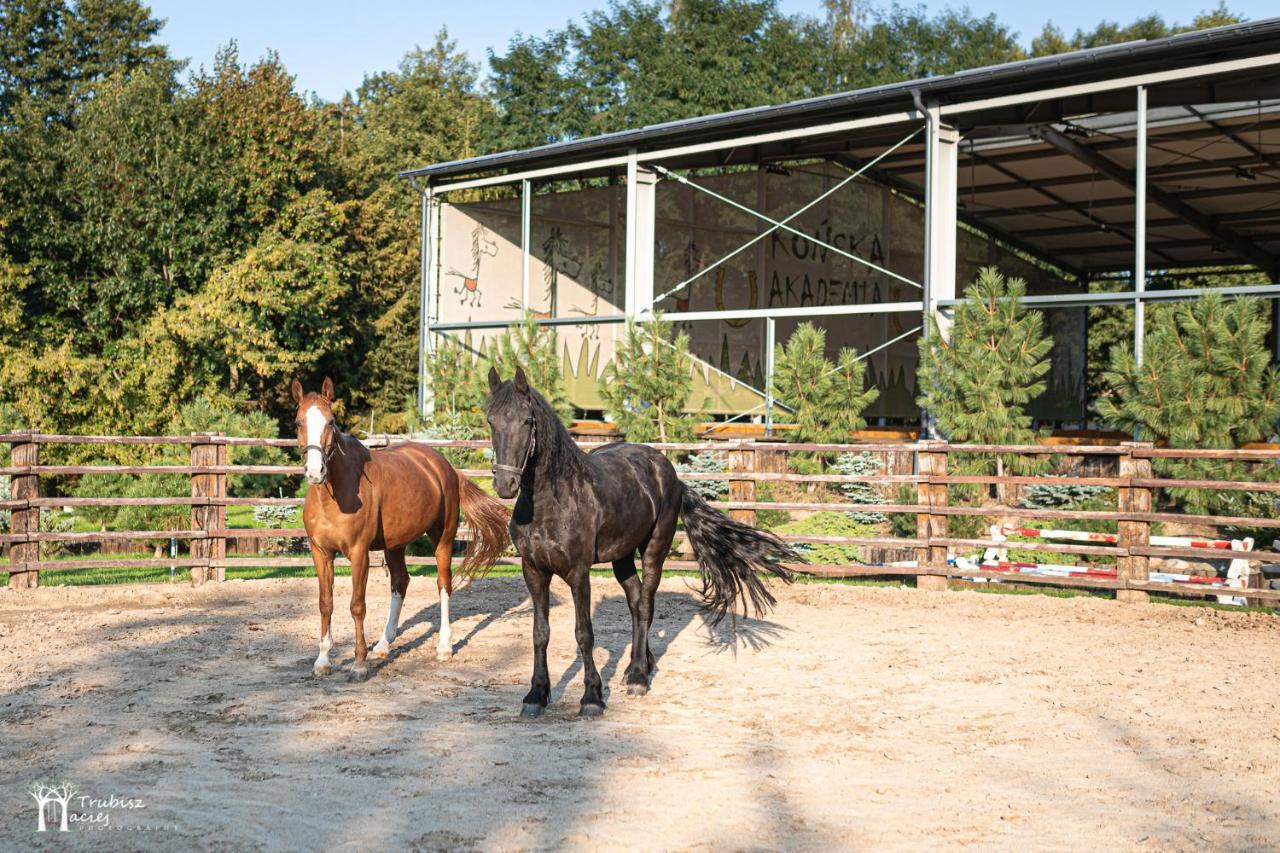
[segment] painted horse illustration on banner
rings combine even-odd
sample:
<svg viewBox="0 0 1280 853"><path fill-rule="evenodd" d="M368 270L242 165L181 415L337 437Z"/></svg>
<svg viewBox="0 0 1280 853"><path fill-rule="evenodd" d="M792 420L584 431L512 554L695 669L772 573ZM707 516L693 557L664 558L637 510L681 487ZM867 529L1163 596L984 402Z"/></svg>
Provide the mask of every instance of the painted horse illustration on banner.
<svg viewBox="0 0 1280 853"><path fill-rule="evenodd" d="M496 257L499 245L489 236L489 230L483 225L477 223L472 232L471 252L472 264L470 273L451 268L444 275L459 278L459 283L454 289L454 293L461 297L460 303L472 307L479 307L482 294L480 287L480 270L483 256Z"/></svg>

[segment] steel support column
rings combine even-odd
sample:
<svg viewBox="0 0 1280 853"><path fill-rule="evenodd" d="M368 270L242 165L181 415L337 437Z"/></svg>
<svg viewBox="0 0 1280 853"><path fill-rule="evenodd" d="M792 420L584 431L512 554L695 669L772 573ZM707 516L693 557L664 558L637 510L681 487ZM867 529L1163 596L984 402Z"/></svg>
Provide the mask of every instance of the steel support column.
<svg viewBox="0 0 1280 853"><path fill-rule="evenodd" d="M525 178L521 183L521 287L521 312L529 311L529 266L531 243L531 181Z"/></svg>
<svg viewBox="0 0 1280 853"><path fill-rule="evenodd" d="M418 405L419 415L425 418L429 412L430 406L427 376L427 359L433 348L430 327L430 312L432 301L432 289L430 285L433 253L430 237L431 229L431 210L433 199L431 187L427 186L421 194L420 249L420 301L419 324Z"/></svg>
<svg viewBox="0 0 1280 853"><path fill-rule="evenodd" d="M776 319L771 316L766 318L765 353L765 375L764 379L765 401L765 436L772 436L774 404L774 390L773 381L775 365L774 353L776 344Z"/></svg>
<svg viewBox="0 0 1280 853"><path fill-rule="evenodd" d="M1147 177L1147 87L1139 85L1137 89L1135 170L1134 174L1135 202L1133 290L1138 294L1134 303L1134 351L1136 363L1140 365L1143 361L1145 329L1145 303L1141 295L1146 289L1146 225Z"/></svg>
<svg viewBox="0 0 1280 853"><path fill-rule="evenodd" d="M925 315L923 326L927 335L929 330L928 319L933 316L944 336L949 333L951 312L939 309L938 301L954 299L956 292L957 188L959 134L955 129L942 124L937 106L928 108L926 159L924 293Z"/></svg>
<svg viewBox="0 0 1280 853"><path fill-rule="evenodd" d="M639 166L634 149L628 156L627 173L625 312L629 318L636 319L652 314L652 305L654 297L654 256L657 177L655 173Z"/></svg>

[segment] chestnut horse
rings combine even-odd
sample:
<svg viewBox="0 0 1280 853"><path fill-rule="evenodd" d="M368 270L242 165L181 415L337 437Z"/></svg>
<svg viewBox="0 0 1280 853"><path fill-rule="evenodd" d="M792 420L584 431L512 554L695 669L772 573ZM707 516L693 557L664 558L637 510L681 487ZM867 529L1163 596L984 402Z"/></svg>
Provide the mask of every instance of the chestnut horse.
<svg viewBox="0 0 1280 853"><path fill-rule="evenodd" d="M460 566L460 576L469 579L493 564L508 545L508 514L503 506L462 475L436 450L421 444L409 443L373 450L335 427L332 406L335 387L327 377L320 393L305 393L298 379L291 383L296 412L298 443L304 457L306 478L311 485L303 509L303 518L319 581L320 651L313 668L316 675L329 675L334 553L340 551L352 562L352 595L350 609L355 628L355 658L350 677L361 681L368 675L364 622L369 550L384 550L391 583L391 600L385 630L372 651L375 657L385 657L396 634L409 579L405 559L405 547L425 532L434 544L441 615L436 659L445 661L452 656L449 603L453 591L451 563L460 507L469 522L475 538Z"/></svg>

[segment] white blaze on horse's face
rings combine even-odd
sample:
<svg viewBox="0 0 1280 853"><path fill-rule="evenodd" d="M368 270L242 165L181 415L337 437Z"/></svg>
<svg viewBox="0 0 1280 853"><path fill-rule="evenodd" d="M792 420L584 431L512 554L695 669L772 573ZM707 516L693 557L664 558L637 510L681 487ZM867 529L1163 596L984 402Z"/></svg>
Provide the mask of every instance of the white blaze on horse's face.
<svg viewBox="0 0 1280 853"><path fill-rule="evenodd" d="M318 485L325 480L325 466L323 456L319 448L322 442L327 421L319 406L313 405L308 408L304 416L306 440L305 444L311 447L306 451L305 462L305 475L308 482L313 485Z"/></svg>

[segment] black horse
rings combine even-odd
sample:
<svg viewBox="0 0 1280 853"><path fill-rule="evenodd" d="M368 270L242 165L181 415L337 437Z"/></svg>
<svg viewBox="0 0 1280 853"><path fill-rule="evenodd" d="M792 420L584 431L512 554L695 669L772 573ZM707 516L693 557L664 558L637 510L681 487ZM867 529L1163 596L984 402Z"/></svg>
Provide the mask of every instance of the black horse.
<svg viewBox="0 0 1280 853"><path fill-rule="evenodd" d="M679 519L683 518L699 567L702 583L699 593L714 625L741 601L761 615L776 602L757 572L766 572L789 582L791 575L779 562L800 560L797 554L778 538L727 518L682 484L668 458L650 447L624 442L605 444L588 455L580 450L545 399L529 385L522 370L505 383L491 367L487 416L493 440L495 487L505 499L519 494L509 526L534 607L534 675L521 713L529 718L540 715L549 701L550 685L546 654L549 637L549 585L553 573L564 579L571 589L576 613L576 636L582 656L585 688L579 713L595 717L605 710L601 679L593 660L589 570L593 563L610 562L633 615L632 657L623 679L629 695L647 694L655 660L647 645L655 594ZM644 576L638 577L635 565L636 552L640 552Z"/></svg>

